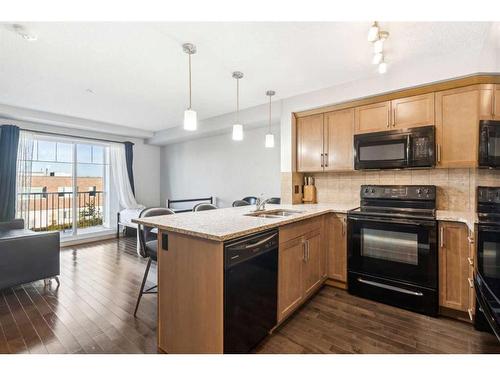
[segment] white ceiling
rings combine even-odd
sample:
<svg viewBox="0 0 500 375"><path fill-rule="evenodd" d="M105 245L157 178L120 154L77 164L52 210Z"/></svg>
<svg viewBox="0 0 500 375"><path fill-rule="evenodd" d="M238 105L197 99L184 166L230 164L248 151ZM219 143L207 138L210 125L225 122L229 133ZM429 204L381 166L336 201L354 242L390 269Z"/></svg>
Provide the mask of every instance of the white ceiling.
<svg viewBox="0 0 500 375"><path fill-rule="evenodd" d="M193 106L201 120L235 111L235 82L231 75L233 70L241 70L245 75L240 85L242 109L266 103L265 90L276 89L278 99L379 74L371 63L372 49L366 38L370 22L296 23L28 23L22 24L38 36L37 42L28 42L12 31L10 25L4 23L0 28L0 103L25 108L87 119L149 131L159 131L181 125L183 113L187 105L187 56L182 52L181 43L194 42L199 52L193 56ZM467 49L474 53L480 51L491 27L490 23L393 23L381 23L382 28L391 33L386 45L386 54L389 67L431 56L437 58L453 53L458 49Z"/></svg>

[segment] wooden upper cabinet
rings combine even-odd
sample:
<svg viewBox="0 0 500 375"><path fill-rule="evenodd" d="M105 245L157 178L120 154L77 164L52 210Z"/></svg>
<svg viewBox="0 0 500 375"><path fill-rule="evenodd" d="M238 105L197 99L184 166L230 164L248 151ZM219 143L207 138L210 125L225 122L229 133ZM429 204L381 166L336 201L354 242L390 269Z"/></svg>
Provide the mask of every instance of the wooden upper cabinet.
<svg viewBox="0 0 500 375"><path fill-rule="evenodd" d="M469 264L468 260L469 254L468 228L463 223L441 222L439 225L439 301L440 306L449 308L460 311L467 312L470 306L470 294L472 291L469 275Z"/></svg>
<svg viewBox="0 0 500 375"><path fill-rule="evenodd" d="M297 172L314 172L323 170L323 156L324 152L323 147L323 122L324 114L315 115L298 118L296 123L297 153Z"/></svg>
<svg viewBox="0 0 500 375"><path fill-rule="evenodd" d="M329 218L328 232L329 230L328 247L328 277L335 280L343 283L347 283L347 232L346 215L331 215Z"/></svg>
<svg viewBox="0 0 500 375"><path fill-rule="evenodd" d="M324 138L325 142L324 148L325 154L325 162L324 169L328 171L338 171L353 170L354 161L353 160L353 143L354 121L354 108L336 111L325 114Z"/></svg>
<svg viewBox="0 0 500 375"><path fill-rule="evenodd" d="M354 109L355 113L355 134L369 133L374 132L389 130L391 123L391 104L389 100L385 102L378 103L357 107Z"/></svg>
<svg viewBox="0 0 500 375"><path fill-rule="evenodd" d="M391 101L391 112L392 128L402 129L407 128L423 126L434 125L435 121L434 104L434 93L421 95L398 99Z"/></svg>
<svg viewBox="0 0 500 375"><path fill-rule="evenodd" d="M500 120L500 85L488 84L484 84L479 86L480 96L479 113L480 119L489 120Z"/></svg>
<svg viewBox="0 0 500 375"><path fill-rule="evenodd" d="M437 155L437 167L465 168L477 166L478 152L478 146L480 94L478 86L470 86L461 88L453 89L436 93L436 133Z"/></svg>

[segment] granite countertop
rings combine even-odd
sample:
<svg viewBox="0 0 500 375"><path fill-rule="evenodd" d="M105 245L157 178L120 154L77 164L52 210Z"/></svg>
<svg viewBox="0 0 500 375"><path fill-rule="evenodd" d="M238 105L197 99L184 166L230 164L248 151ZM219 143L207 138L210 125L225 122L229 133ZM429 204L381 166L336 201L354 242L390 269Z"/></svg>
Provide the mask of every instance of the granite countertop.
<svg viewBox="0 0 500 375"><path fill-rule="evenodd" d="M311 204L289 205L284 204L278 205L266 204L266 210L282 209L295 210L300 212L291 216L279 218L262 218L244 215L256 209L254 205L239 207L224 208L214 210L195 212L191 212L132 220L133 222L147 225L168 231L186 234L197 237L218 241L224 241L265 230L277 227L294 222L328 213L346 213L357 206L340 204Z"/></svg>
<svg viewBox="0 0 500 375"><path fill-rule="evenodd" d="M468 226L469 230L474 231L474 226L478 221L478 216L476 212L466 211L462 211L440 210L436 210L436 217L438 221L451 221L464 223Z"/></svg>

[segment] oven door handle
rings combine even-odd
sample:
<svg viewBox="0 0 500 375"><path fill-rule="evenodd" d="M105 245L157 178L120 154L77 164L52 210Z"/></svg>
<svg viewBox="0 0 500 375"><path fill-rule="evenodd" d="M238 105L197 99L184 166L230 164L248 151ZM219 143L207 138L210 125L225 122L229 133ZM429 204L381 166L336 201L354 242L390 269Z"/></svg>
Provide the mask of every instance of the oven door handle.
<svg viewBox="0 0 500 375"><path fill-rule="evenodd" d="M410 290L390 285L377 282L363 279L359 277L358 276L358 281L365 284L381 288L406 294L417 296L423 296L423 293Z"/></svg>
<svg viewBox="0 0 500 375"><path fill-rule="evenodd" d="M406 219L387 219L377 218L357 217L349 216L348 218L349 220L360 221L378 222L382 223L397 224L403 224L414 225L424 227L433 227L437 224L436 223L435 221L421 221Z"/></svg>

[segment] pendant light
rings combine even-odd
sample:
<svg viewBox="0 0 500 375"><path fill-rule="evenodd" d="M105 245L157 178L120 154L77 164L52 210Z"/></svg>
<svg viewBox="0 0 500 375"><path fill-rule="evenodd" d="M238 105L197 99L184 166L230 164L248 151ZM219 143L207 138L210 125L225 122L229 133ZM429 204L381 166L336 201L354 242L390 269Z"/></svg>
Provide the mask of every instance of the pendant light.
<svg viewBox="0 0 500 375"><path fill-rule="evenodd" d="M266 91L266 95L269 96L269 127L268 132L265 136L265 147L268 148L274 148L274 143L275 145L274 139L274 135L271 131L271 97L275 95L275 91L271 90L267 90L269 91Z"/></svg>
<svg viewBox="0 0 500 375"><path fill-rule="evenodd" d="M188 131L195 131L197 128L197 113L192 108L192 99L191 76L191 55L196 54L196 46L190 43L186 43L182 45L184 53L188 54L189 60L189 107L185 110L184 115L184 129Z"/></svg>
<svg viewBox="0 0 500 375"><path fill-rule="evenodd" d="M243 126L239 121L239 80L244 76L242 72L236 71L232 73L232 77L236 79L237 85L236 108L236 122L233 126L232 131L232 139L235 141L239 141L243 140Z"/></svg>

